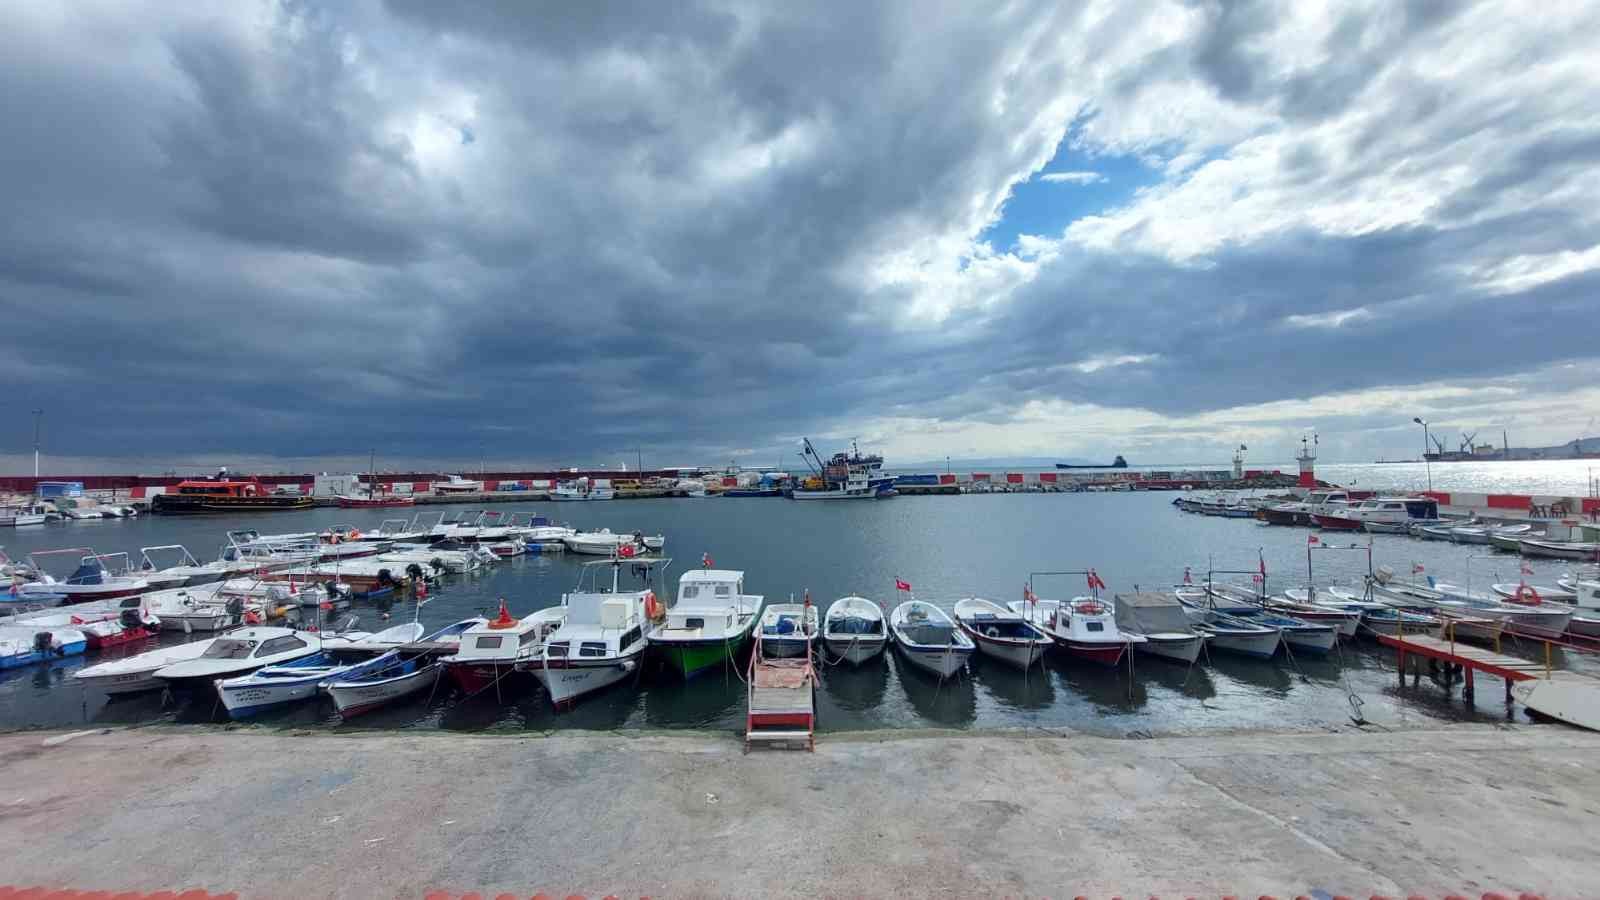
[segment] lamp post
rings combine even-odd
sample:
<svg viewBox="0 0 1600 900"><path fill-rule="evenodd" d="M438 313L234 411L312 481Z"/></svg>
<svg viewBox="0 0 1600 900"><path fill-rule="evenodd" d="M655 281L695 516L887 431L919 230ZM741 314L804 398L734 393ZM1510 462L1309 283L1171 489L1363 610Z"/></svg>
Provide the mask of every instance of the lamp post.
<svg viewBox="0 0 1600 900"><path fill-rule="evenodd" d="M1420 417L1414 417L1413 421L1424 428L1424 458L1427 475L1427 480L1428 490L1432 492L1431 477L1431 462L1428 458L1430 435L1428 429L1428 422Z"/></svg>
<svg viewBox="0 0 1600 900"><path fill-rule="evenodd" d="M40 475L40 444L41 422L43 413L43 409L34 409L32 412L35 421L34 438L34 475L36 482ZM35 486L35 491L37 491L37 482Z"/></svg>

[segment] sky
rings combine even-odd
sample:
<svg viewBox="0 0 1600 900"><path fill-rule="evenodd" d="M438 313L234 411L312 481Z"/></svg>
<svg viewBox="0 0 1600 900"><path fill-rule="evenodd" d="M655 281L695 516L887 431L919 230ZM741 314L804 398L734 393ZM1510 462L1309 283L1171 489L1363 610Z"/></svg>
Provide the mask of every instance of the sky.
<svg viewBox="0 0 1600 900"><path fill-rule="evenodd" d="M189 466L326 467L378 455L387 466L797 464L802 435L828 449L854 440L895 460L1029 457L1223 462L1243 442L1257 459L1285 460L1313 428L1329 461L1418 456L1422 416L1452 448L1466 431L1524 447L1600 433L1600 164L1600 5L1442 2L933 2L437 3L426 0L180 4L135 0L24 1L0 6L0 417L0 468L29 472L37 408L48 470L88 466L147 472Z"/></svg>

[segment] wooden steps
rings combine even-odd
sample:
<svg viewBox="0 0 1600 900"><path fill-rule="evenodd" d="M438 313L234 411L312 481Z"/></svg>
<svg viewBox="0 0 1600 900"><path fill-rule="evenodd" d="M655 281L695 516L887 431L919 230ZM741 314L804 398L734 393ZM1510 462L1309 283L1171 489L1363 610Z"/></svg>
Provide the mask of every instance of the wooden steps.
<svg viewBox="0 0 1600 900"><path fill-rule="evenodd" d="M816 674L809 657L782 659L763 659L759 645L753 650L749 669L747 723L745 749L747 753L753 743L805 743L807 750L814 750Z"/></svg>

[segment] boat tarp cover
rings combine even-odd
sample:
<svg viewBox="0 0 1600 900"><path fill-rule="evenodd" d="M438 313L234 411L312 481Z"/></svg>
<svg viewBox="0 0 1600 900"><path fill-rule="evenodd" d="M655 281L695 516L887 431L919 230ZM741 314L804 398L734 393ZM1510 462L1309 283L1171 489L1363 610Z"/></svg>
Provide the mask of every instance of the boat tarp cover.
<svg viewBox="0 0 1600 900"><path fill-rule="evenodd" d="M1173 595L1150 592L1140 592L1131 594L1116 594L1115 599L1115 619L1119 628L1143 634L1170 632L1188 633L1192 630L1191 623L1177 598Z"/></svg>

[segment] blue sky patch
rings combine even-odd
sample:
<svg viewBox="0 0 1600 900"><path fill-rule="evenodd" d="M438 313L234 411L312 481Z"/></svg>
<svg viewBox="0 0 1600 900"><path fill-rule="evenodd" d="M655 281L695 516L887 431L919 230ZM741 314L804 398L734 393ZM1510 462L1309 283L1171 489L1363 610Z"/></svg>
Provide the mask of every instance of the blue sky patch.
<svg viewBox="0 0 1600 900"><path fill-rule="evenodd" d="M1162 177L1160 172L1132 155L1090 155L1070 147L1070 137L1059 145L1055 155L1045 167L1028 181L1015 186L999 220L979 236L981 240L988 240L998 253L1014 249L1019 234L1056 236L1073 221L1127 203L1137 189L1158 183ZM1092 181L1086 173L1094 173Z"/></svg>

